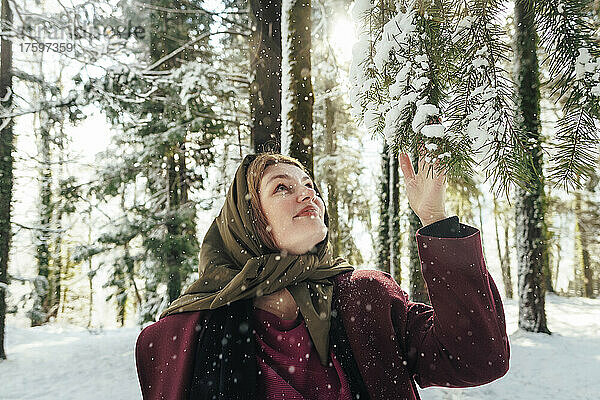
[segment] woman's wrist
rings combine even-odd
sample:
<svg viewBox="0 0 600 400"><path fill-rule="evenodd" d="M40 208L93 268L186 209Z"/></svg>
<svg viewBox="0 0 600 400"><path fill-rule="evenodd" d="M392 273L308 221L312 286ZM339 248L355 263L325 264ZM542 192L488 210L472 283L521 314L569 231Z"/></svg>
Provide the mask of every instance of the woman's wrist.
<svg viewBox="0 0 600 400"><path fill-rule="evenodd" d="M442 213L430 214L426 217L419 217L423 226L426 226L442 220L448 218L445 212L440 212Z"/></svg>

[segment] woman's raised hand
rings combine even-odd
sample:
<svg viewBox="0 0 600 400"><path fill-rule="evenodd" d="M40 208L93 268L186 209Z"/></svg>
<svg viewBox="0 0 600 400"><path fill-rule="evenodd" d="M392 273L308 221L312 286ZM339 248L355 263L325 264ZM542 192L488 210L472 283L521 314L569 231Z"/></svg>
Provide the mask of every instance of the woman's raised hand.
<svg viewBox="0 0 600 400"><path fill-rule="evenodd" d="M409 205L421 221L424 226L446 218L445 207L446 173L438 173L432 165L424 160L423 155L419 160L418 173L415 173L410 157L406 154L400 154L400 165L404 178Z"/></svg>

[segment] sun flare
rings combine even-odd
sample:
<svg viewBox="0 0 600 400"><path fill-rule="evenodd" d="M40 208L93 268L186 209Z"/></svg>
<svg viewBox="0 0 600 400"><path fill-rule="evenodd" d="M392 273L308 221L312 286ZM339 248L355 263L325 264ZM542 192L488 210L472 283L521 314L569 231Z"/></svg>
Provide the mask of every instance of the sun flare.
<svg viewBox="0 0 600 400"><path fill-rule="evenodd" d="M336 55L339 59L339 61L344 63L349 62L352 56L352 48L356 40L356 37L354 23L349 16L345 16L341 17L337 17L332 25L330 33L330 38L332 46L336 49Z"/></svg>

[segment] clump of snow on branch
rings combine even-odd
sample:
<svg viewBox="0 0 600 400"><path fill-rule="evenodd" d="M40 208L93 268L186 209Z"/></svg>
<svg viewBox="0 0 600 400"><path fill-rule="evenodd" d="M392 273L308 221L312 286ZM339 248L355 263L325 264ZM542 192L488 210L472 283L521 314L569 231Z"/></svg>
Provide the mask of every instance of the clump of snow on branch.
<svg viewBox="0 0 600 400"><path fill-rule="evenodd" d="M401 129L411 126L415 134L421 134L427 137L444 137L444 127L440 124L429 127L425 126L430 118L437 120L440 114L437 107L428 103L427 88L430 82L429 75L430 67L427 55L419 52L419 34L415 19L415 12L411 7L405 12L399 12L383 25L380 32L369 31L370 21L381 10L369 0L359 0L355 4L352 14L360 26L360 40L353 46L353 58L350 70L351 89L350 94L353 115L369 132L382 134L390 145L398 144ZM383 82L392 82L387 85Z"/></svg>
<svg viewBox="0 0 600 400"><path fill-rule="evenodd" d="M463 50L459 65L461 65L457 78L448 92L448 118L452 120L450 136L456 139L464 139L469 143L470 153L476 161L481 162L485 159L485 164L489 167L495 168L494 157L489 157L489 152L493 150L500 154L505 151L498 147L510 142L512 133L511 124L513 118L510 105L512 90L509 85L508 73L498 63L507 56L501 45L501 31L495 22L485 15L464 15L456 24L451 36L451 42ZM491 43L488 38L497 35L500 40ZM491 143L496 143L496 149L487 145Z"/></svg>

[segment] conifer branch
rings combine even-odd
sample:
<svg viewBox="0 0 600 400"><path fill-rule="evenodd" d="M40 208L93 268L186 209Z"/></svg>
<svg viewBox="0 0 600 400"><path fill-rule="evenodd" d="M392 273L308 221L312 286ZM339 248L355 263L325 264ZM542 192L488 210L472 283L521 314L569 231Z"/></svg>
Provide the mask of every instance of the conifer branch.
<svg viewBox="0 0 600 400"><path fill-rule="evenodd" d="M554 156L551 159L553 172L550 177L557 185L561 185L566 189L574 187L579 188L584 180L593 172L594 161L599 153L598 128L596 124L600 122L600 40L594 36L594 28L589 17L593 9L593 0L572 0L557 2L536 2L536 21L540 35L540 45L544 47L548 55L544 62L550 73L551 92L558 95L558 101L563 102L563 117L558 121Z"/></svg>

